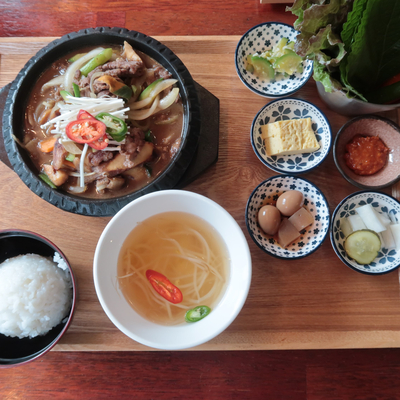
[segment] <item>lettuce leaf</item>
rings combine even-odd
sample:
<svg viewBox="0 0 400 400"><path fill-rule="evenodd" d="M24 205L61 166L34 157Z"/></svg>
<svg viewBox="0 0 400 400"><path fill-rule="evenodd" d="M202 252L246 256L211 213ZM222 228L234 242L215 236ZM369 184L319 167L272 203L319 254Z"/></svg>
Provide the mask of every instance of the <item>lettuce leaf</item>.
<svg viewBox="0 0 400 400"><path fill-rule="evenodd" d="M296 39L295 52L301 56L314 60L314 79L323 83L327 91L342 90L350 97L357 97L365 101L390 100L390 94L398 96L399 90L397 85L390 89L381 89L382 84L394 76L400 73L400 0L295 0L293 6L287 9L298 17L294 25L300 32Z"/></svg>

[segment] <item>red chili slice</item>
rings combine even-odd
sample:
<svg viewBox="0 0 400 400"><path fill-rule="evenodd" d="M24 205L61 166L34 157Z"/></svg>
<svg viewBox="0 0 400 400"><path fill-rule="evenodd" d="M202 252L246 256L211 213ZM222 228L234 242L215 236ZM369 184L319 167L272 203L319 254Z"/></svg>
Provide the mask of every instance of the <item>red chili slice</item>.
<svg viewBox="0 0 400 400"><path fill-rule="evenodd" d="M89 146L96 150L102 150L108 146L108 144L107 135L104 135L104 136L92 142L88 143Z"/></svg>
<svg viewBox="0 0 400 400"><path fill-rule="evenodd" d="M104 123L95 119L83 119L69 123L66 127L66 135L72 140L78 143L90 143L104 136L106 132L106 127Z"/></svg>
<svg viewBox="0 0 400 400"><path fill-rule="evenodd" d="M81 119L95 119L95 117L91 115L91 114L84 110L80 110L78 114L78 120Z"/></svg>
<svg viewBox="0 0 400 400"><path fill-rule="evenodd" d="M146 270L146 276L155 290L163 297L168 301L175 304L182 302L183 298L182 291L174 285L163 275L153 270Z"/></svg>

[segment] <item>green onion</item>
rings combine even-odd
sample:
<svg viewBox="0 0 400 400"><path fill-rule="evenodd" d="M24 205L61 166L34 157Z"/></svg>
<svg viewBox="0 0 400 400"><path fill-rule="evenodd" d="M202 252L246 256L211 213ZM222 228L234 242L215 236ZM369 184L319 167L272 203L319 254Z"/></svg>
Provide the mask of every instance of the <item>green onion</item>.
<svg viewBox="0 0 400 400"><path fill-rule="evenodd" d="M68 62L72 63L76 61L88 53L79 53L81 54L77 54L75 55L69 59L68 58Z"/></svg>
<svg viewBox="0 0 400 400"><path fill-rule="evenodd" d="M79 87L76 83L72 83L72 85L74 93L74 97L80 97L80 89Z"/></svg>
<svg viewBox="0 0 400 400"><path fill-rule="evenodd" d="M72 162L73 160L74 162L75 156L76 158L75 154L69 153L66 157L65 159L68 161Z"/></svg>
<svg viewBox="0 0 400 400"><path fill-rule="evenodd" d="M92 59L80 69L82 75L86 76L93 70L99 66L104 64L108 61L109 61L112 56L112 52L113 53L111 48L107 48L101 52L96 56Z"/></svg>
<svg viewBox="0 0 400 400"><path fill-rule="evenodd" d="M46 174L42 173L38 175L40 176L39 177L47 184L52 188L57 189L57 187L50 179Z"/></svg>
<svg viewBox="0 0 400 400"><path fill-rule="evenodd" d="M61 89L60 94L66 102L66 97L68 96L72 96L71 93L67 92L69 91L62 90Z"/></svg>

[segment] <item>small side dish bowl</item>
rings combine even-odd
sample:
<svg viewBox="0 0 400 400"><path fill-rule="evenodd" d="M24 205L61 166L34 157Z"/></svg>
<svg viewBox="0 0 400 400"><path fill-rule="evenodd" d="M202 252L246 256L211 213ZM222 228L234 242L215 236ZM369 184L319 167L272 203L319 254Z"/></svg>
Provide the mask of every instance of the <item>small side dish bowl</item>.
<svg viewBox="0 0 400 400"><path fill-rule="evenodd" d="M126 206L114 216L104 230L97 244L94 259L94 280L96 292L104 311L117 328L130 338L146 346L166 350L176 350L190 348L207 342L225 330L233 321L239 313L245 303L251 282L251 258L249 248L245 236L237 223L227 211L213 201L201 195L186 191L176 190L166 190L149 194L137 199ZM224 294L208 316L200 321L190 324L183 320L181 324L170 326L161 325L144 318L135 311L125 298L117 282L117 262L121 248L126 238L135 226L148 218L158 214L171 211L188 213L201 218L210 224L224 241L227 249L229 262L229 278Z"/></svg>
<svg viewBox="0 0 400 400"><path fill-rule="evenodd" d="M336 136L333 146L333 155L335 163L339 171L346 180L352 184L362 189L378 190L393 184L400 179L400 127L390 120L381 116L373 115L366 115L353 118L341 127ZM346 152L346 145L354 136L359 134L365 136L378 136L390 150L387 164L379 171L372 175L361 176L354 173L346 164L344 156Z"/></svg>
<svg viewBox="0 0 400 400"><path fill-rule="evenodd" d="M400 213L400 202L388 195L383 193L366 190L354 193L348 196L341 201L333 212L331 224L330 237L333 249L341 261L350 268L361 273L373 275L378 275L387 273L397 269L400 265L400 252L395 249L388 249L383 246L379 252L377 258L371 263L367 265L361 265L348 256L344 248L344 244L346 237L342 229L342 224L343 220L351 215L355 215L357 207L371 204L374 210L380 213L390 213L394 215L399 219Z"/></svg>
<svg viewBox="0 0 400 400"><path fill-rule="evenodd" d="M272 101L263 107L254 118L251 128L251 144L257 156L261 162L271 169L279 173L299 174L308 171L320 165L325 159L329 153L332 143L332 139L331 128L328 120L322 112L316 106L304 100L291 98L285 98ZM312 127L319 145L320 149L311 153L304 153L292 155L268 156L266 153L264 141L261 135L261 126L269 123L300 118L312 118Z"/></svg>
<svg viewBox="0 0 400 400"><path fill-rule="evenodd" d="M285 37L291 41L295 40L297 33L295 29L291 26L283 23L275 22L266 22L253 27L243 35L238 44L235 53L235 62L237 74L245 86L255 93L263 97L270 98L276 98L288 96L293 94L305 85L312 74L313 64L310 60L303 61L303 73L297 72L289 76L281 75L272 80L268 81L260 78L246 70L246 59L248 55L263 52L270 49L278 43L281 38Z"/></svg>
<svg viewBox="0 0 400 400"><path fill-rule="evenodd" d="M67 330L71 322L75 308L76 298L76 284L73 272L67 259L58 247L47 239L40 235L29 231L21 230L2 230L0 233L0 263L2 263L7 259L21 255L32 254L36 254L53 260L55 254L59 255L58 262L63 262L64 267L67 266L71 277L72 287L72 293L71 306L70 310L64 319L60 323L45 334L31 338L27 337L22 338L7 336L0 333L0 369L24 364L34 360L42 356L55 346Z"/></svg>
<svg viewBox="0 0 400 400"><path fill-rule="evenodd" d="M252 239L263 251L272 256L282 259L297 259L305 257L309 255L318 249L324 241L329 230L330 218L329 206L325 197L319 189L309 181L296 176L282 175L277 175L266 180L256 187L250 196L247 204L245 217L247 228ZM314 218L314 222L301 232L301 236L286 248L279 245L276 238L265 234L261 229L258 222L258 213L261 207L267 204L275 204L279 196L288 190L297 190L304 194L304 206L310 212Z"/></svg>
<svg viewBox="0 0 400 400"><path fill-rule="evenodd" d="M318 92L320 97L329 108L334 111L340 114L350 116L375 113L388 111L396 109L400 107L400 103L394 104L381 104L369 103L358 99L352 98L348 98L343 91L326 92L323 85L319 82L316 82Z"/></svg>

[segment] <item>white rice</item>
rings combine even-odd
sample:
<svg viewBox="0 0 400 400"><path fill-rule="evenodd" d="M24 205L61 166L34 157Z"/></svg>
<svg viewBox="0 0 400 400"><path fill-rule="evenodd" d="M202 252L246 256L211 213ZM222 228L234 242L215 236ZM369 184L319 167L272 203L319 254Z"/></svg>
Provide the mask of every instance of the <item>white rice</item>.
<svg viewBox="0 0 400 400"><path fill-rule="evenodd" d="M28 337L32 338L46 333L61 322L70 309L72 301L72 281L67 265L59 254L55 253L54 262L47 258L34 254L27 254L11 258L0 264L0 333L7 336L23 338Z"/></svg>

